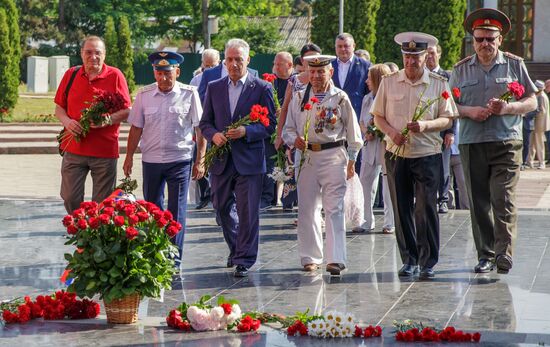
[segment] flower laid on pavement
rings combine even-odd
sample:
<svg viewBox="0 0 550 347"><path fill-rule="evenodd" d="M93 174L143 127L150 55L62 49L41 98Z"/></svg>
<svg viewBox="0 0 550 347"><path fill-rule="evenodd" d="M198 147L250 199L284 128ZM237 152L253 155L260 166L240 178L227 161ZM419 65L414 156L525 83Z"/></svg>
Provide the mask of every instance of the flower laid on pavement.
<svg viewBox="0 0 550 347"><path fill-rule="evenodd" d="M432 327L426 327L420 322L415 322L411 320L405 320L400 322L394 320L393 324L396 328L395 340L403 342L479 342L481 338L480 332L470 333L455 329L452 325L438 331Z"/></svg>
<svg viewBox="0 0 550 347"><path fill-rule="evenodd" d="M258 330L260 325L260 321L247 315L242 319L242 313L238 301L225 299L223 296L219 296L216 305L208 304L212 297L206 294L200 298L199 301L191 304L184 302L176 309L171 310L166 319L168 326L185 331L208 331L221 330L225 329L229 330L235 327L241 332Z"/></svg>
<svg viewBox="0 0 550 347"><path fill-rule="evenodd" d="M32 301L29 296L25 296L24 299L15 299L11 301L0 303L0 309L2 312L2 319L6 324L25 323L36 318L43 318L46 320L59 320L67 318L72 319L90 319L95 318L99 315L100 307L98 303L89 299L77 300L76 294L58 290L55 294L45 296L41 295L36 297L35 301Z"/></svg>

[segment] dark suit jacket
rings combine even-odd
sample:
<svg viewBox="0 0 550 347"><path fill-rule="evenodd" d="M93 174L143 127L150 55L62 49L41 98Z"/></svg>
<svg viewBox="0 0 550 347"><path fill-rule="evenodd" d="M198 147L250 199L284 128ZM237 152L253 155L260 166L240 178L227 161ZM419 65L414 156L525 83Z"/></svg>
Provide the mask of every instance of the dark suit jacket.
<svg viewBox="0 0 550 347"><path fill-rule="evenodd" d="M338 64L338 60L331 61L334 69L333 77L332 78L335 86L340 89L346 92L352 104L354 110L358 119L360 116L363 97L369 92L366 82L370 65L370 63L362 59L353 56L352 64L345 80L344 86L341 86L339 81Z"/></svg>
<svg viewBox="0 0 550 347"><path fill-rule="evenodd" d="M223 62L213 68L207 69L203 72L203 76L200 84L198 88L199 96L202 103L204 103L205 96L208 83L221 78L222 69L223 67ZM258 77L258 73L255 69L248 68L248 73L253 75L254 77Z"/></svg>
<svg viewBox="0 0 550 347"><path fill-rule="evenodd" d="M269 138L274 131L276 126L275 109L272 88L271 84L253 76L249 73L236 107L232 119L230 109L228 91L228 76L208 83L206 94L203 104L203 114L199 126L205 138L211 142L215 133L225 131L228 126L235 121L249 114L252 105L259 104L268 108L270 123L268 127L264 127L261 123L256 122L246 126L246 133L245 137L231 142L231 156L237 172L242 175L266 174L265 151L264 139ZM227 153L221 159L214 162L209 171L217 176L223 172L227 163Z"/></svg>

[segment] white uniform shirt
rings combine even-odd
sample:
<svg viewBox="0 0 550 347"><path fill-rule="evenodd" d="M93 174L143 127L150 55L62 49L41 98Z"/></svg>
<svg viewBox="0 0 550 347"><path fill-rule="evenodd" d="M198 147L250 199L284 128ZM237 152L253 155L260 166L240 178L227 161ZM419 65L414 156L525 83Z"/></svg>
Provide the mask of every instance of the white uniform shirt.
<svg viewBox="0 0 550 347"><path fill-rule="evenodd" d="M346 93L332 85L323 100L317 104L312 104L312 109L301 112L301 103L305 91L296 92L290 104L285 125L283 131L283 139L287 145L293 146L296 138L304 135L304 127L308 118L310 123L308 130L308 143L313 144L319 144L330 143L342 140L346 140L348 145L348 151L349 159L355 161L358 153L362 146L362 140L358 122L350 101ZM312 90L308 98L313 96Z"/></svg>
<svg viewBox="0 0 550 347"><path fill-rule="evenodd" d="M140 145L143 161L149 163L167 163L186 160L191 160L194 146L193 138L194 130L198 125L202 115L202 108L197 88L177 82L174 87L169 93L164 93L159 90L156 83L146 86L139 90L127 121L134 126L143 129Z"/></svg>

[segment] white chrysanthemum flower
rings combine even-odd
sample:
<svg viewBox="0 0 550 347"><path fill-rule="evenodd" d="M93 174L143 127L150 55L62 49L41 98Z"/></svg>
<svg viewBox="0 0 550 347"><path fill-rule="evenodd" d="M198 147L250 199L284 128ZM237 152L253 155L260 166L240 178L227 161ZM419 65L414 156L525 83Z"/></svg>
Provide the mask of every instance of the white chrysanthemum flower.
<svg viewBox="0 0 550 347"><path fill-rule="evenodd" d="M324 335L326 326L325 321L321 319L318 319L311 321L307 324L308 328L308 335L318 337Z"/></svg>
<svg viewBox="0 0 550 347"><path fill-rule="evenodd" d="M342 337L354 337L355 327L350 325L351 324L344 324L344 325L341 331L342 335Z"/></svg>
<svg viewBox="0 0 550 347"><path fill-rule="evenodd" d="M284 169L279 167L274 167L272 172L268 174L268 177L272 178L274 181L279 182L285 182L289 180L290 178L291 177L286 174Z"/></svg>
<svg viewBox="0 0 550 347"><path fill-rule="evenodd" d="M325 314L325 318L327 322L331 322L334 321L335 315L336 313L334 311L330 311Z"/></svg>
<svg viewBox="0 0 550 347"><path fill-rule="evenodd" d="M341 312L335 312L334 317L334 321L337 327L338 325L338 327L342 326L343 322L344 322L344 318Z"/></svg>
<svg viewBox="0 0 550 347"><path fill-rule="evenodd" d="M354 324L355 320L355 318L352 313L347 313L344 315L344 319L346 323L350 324Z"/></svg>

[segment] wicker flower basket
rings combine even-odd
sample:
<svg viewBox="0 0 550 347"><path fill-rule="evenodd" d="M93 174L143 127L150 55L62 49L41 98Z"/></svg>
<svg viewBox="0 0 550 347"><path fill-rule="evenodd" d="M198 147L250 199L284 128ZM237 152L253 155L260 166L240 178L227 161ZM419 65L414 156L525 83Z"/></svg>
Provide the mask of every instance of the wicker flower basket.
<svg viewBox="0 0 550 347"><path fill-rule="evenodd" d="M119 324L130 324L136 322L138 317L138 308L140 300L139 294L135 293L120 299L116 299L109 303L104 302L105 309L108 323Z"/></svg>

